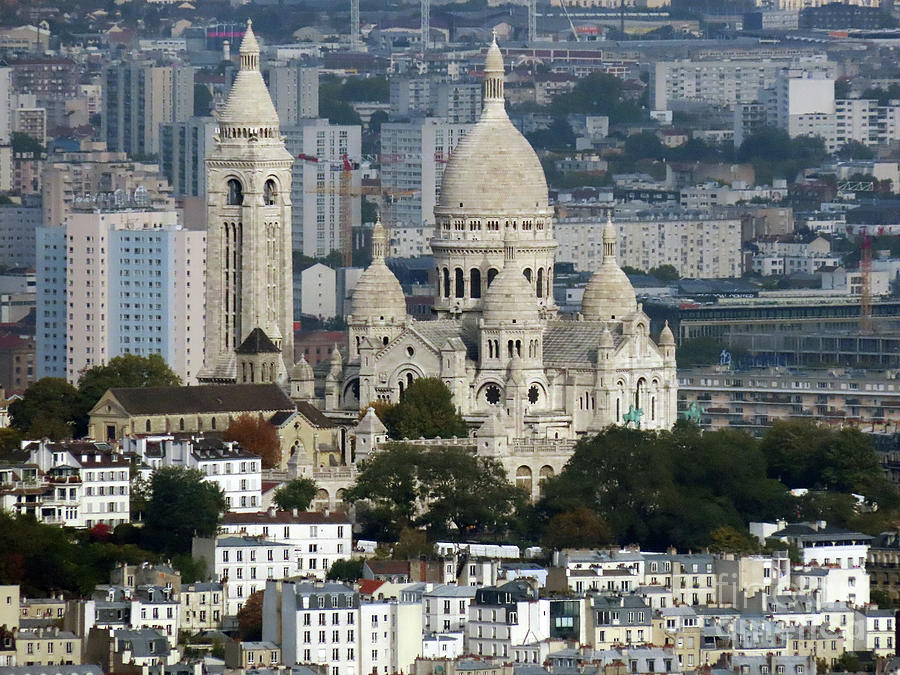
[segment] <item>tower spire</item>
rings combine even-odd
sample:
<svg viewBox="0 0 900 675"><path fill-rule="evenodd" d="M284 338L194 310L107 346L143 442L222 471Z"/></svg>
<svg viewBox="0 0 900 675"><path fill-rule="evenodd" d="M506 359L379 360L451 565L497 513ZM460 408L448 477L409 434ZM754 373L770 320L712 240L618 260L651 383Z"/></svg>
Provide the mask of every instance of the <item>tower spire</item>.
<svg viewBox="0 0 900 675"><path fill-rule="evenodd" d="M603 232L602 239L603 255L602 264L616 264L616 246L617 238L616 231L611 219L611 215L609 213L607 217L607 222Z"/></svg>
<svg viewBox="0 0 900 675"><path fill-rule="evenodd" d="M497 34L494 30L492 42L487 52L485 64L484 102L486 107L493 107L504 111L504 66L503 57L497 42Z"/></svg>
<svg viewBox="0 0 900 675"><path fill-rule="evenodd" d="M384 262L386 257L387 239L387 235L386 230L382 224L379 216L373 229L372 236L372 256L373 262Z"/></svg>
<svg viewBox="0 0 900 675"><path fill-rule="evenodd" d="M248 70L259 71L259 62L260 50L258 42L252 29L252 20L248 19L245 33L240 48L240 70Z"/></svg>

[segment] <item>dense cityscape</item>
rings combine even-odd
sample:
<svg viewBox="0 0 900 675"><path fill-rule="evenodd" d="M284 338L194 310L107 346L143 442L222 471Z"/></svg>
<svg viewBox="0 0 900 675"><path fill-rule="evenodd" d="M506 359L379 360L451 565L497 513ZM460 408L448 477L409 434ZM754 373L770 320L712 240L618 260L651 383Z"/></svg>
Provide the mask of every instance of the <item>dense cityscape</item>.
<svg viewBox="0 0 900 675"><path fill-rule="evenodd" d="M900 35L899 0L198 0L14 0L0 3L0 675L819 675L836 672L900 675Z"/></svg>

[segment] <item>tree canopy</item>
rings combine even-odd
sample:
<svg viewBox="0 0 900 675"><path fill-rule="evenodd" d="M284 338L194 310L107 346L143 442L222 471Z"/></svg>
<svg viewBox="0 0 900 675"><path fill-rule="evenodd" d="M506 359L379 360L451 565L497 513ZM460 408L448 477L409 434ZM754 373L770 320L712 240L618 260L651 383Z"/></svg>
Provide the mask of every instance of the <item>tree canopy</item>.
<svg viewBox="0 0 900 675"><path fill-rule="evenodd" d="M466 437L467 433L466 425L453 402L452 394L445 384L437 376L416 379L406 388L397 404L386 408L382 420L392 438L399 439L436 438Z"/></svg>
<svg viewBox="0 0 900 675"><path fill-rule="evenodd" d="M288 510L297 509L301 511L306 511L314 498L318 489L315 480L308 478L302 477L287 482L276 490L273 497L273 502L279 509Z"/></svg>
<svg viewBox="0 0 900 675"><path fill-rule="evenodd" d="M78 390L64 379L47 377L36 381L27 388L22 398L14 401L9 407L12 426L26 436L32 438L41 438L46 437L52 440L59 440L72 437L80 404L80 395Z"/></svg>
<svg viewBox="0 0 900 675"><path fill-rule="evenodd" d="M249 413L244 413L233 420L226 430L224 436L224 440L237 442L245 450L260 456L263 468L271 468L280 466L281 456L281 445L276 428L261 415L253 415Z"/></svg>
<svg viewBox="0 0 900 675"><path fill-rule="evenodd" d="M228 508L223 491L214 483L205 481L201 471L178 466L166 466L158 469L152 474L144 520L144 539L152 549L173 553L190 553L193 536L212 537L216 532L221 516Z"/></svg>
<svg viewBox="0 0 900 675"><path fill-rule="evenodd" d="M410 526L424 526L435 536L474 534L490 531L502 533L510 527L518 509L526 500L525 494L508 481L502 465L492 459L474 456L464 448L439 446L419 447L408 444L389 444L361 464L356 483L343 494L346 502L367 502L358 512L370 536L383 540L395 541L403 529Z"/></svg>

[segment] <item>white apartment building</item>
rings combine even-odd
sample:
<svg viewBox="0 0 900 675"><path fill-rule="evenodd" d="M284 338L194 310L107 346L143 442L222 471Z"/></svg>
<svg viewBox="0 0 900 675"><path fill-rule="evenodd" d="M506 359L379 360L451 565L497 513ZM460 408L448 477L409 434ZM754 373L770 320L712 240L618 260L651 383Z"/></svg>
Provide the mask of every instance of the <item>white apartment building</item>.
<svg viewBox="0 0 900 675"><path fill-rule="evenodd" d="M273 66L268 69L268 89L282 126L295 126L301 124L303 120L319 118L319 67L302 66L295 62L290 64Z"/></svg>
<svg viewBox="0 0 900 675"><path fill-rule="evenodd" d="M298 574L297 564L292 558L290 545L254 537L226 536L215 538L194 538L192 546L192 554L195 559L205 561L210 574L225 585L225 616L235 616L252 593L264 589L267 580L287 578Z"/></svg>
<svg viewBox="0 0 900 675"><path fill-rule="evenodd" d="M536 592L524 581L513 581L498 587L486 587L478 589L474 600L470 606L466 632L467 652L480 656L495 656L509 658L513 655L513 648L548 640L550 633L550 600L539 599Z"/></svg>
<svg viewBox="0 0 900 675"><path fill-rule="evenodd" d="M437 201L444 169L459 140L472 128L472 124L454 123L445 118L427 117L404 122L390 122L382 125L381 183L388 193L395 193L391 208L390 221L386 225L404 227L434 227L433 211Z"/></svg>
<svg viewBox="0 0 900 675"><path fill-rule="evenodd" d="M748 202L754 199L762 199L768 201L781 201L788 196L787 180L782 179L776 179L772 186L750 186L742 181L735 181L731 186L723 185L713 182L682 189L680 195L680 204L683 208L692 209L702 209L719 206L732 206L742 202Z"/></svg>
<svg viewBox="0 0 900 675"><path fill-rule="evenodd" d="M872 607L855 612L853 639L853 649L871 651L878 657L893 655L895 651L894 611L890 609L880 609Z"/></svg>
<svg viewBox="0 0 900 675"><path fill-rule="evenodd" d="M437 586L424 592L422 596L424 619L424 629L426 633L457 633L463 631L469 616L469 607L476 595L476 586L446 584Z"/></svg>
<svg viewBox="0 0 900 675"><path fill-rule="evenodd" d="M53 376L76 382L83 371L126 353L142 355L160 354L186 384L194 383L203 358L205 232L185 229L178 224L176 212L132 209L103 210L95 209L72 212L65 227L39 227L37 284L38 316L36 368L38 377Z"/></svg>
<svg viewBox="0 0 900 675"><path fill-rule="evenodd" d="M752 263L752 271L764 275L788 275L796 273L812 274L824 267L833 267L840 264L840 256L832 255L830 241L818 236L810 241L796 241L789 238L777 237L758 238L753 243L759 251L753 254Z"/></svg>
<svg viewBox="0 0 900 675"><path fill-rule="evenodd" d="M818 521L810 523L795 523L789 524L784 521L773 523L750 522L750 532L762 541L772 538L795 544L801 549L803 565L817 565L824 566L833 565L843 568L864 570L872 536L829 526L826 521Z"/></svg>
<svg viewBox="0 0 900 675"><path fill-rule="evenodd" d="M235 512L254 512L262 507L262 470L260 457L241 448L237 443L202 437L185 436L176 438L170 434L125 437L122 441L124 451L134 453L145 464L154 470L164 466L182 466L199 470L203 475L205 481L214 483L223 491L229 510Z"/></svg>
<svg viewBox="0 0 900 675"><path fill-rule="evenodd" d="M316 511L304 512L278 511L274 507L266 511L224 514L220 526L221 530L229 535L257 537L290 546L292 561L296 563L298 574L323 580L334 561L352 558L352 524L343 512L324 513Z"/></svg>
<svg viewBox="0 0 900 675"><path fill-rule="evenodd" d="M334 250L341 250L341 218L342 200L341 183L345 157L352 164L361 158L361 127L357 125L332 125L325 119L302 120L297 126L281 126L287 149L295 158L292 170L291 198L292 204L292 249L311 257L324 257ZM360 171L352 170L350 180L350 205L351 227L361 225Z"/></svg>
<svg viewBox="0 0 900 675"><path fill-rule="evenodd" d="M271 581L266 583L263 609L263 641L280 640L284 665L313 664L328 666L329 675L383 675L394 672L410 672L414 659L422 654L422 613L419 604L390 602L361 603L359 594L346 584L327 582L310 583Z"/></svg>
<svg viewBox="0 0 900 675"><path fill-rule="evenodd" d="M75 527L90 528L101 522L111 527L130 522L130 465L123 455L110 453L109 448L92 443L49 443L44 441L29 444L29 463L35 465L46 475L41 485L45 492L32 503L19 497L11 504L4 498L4 503L21 513L30 513L40 521Z"/></svg>
<svg viewBox="0 0 900 675"><path fill-rule="evenodd" d="M794 567L791 573L792 587L796 588L799 593L813 596L818 604L846 603L852 606L862 606L868 604L870 599L869 575L864 569L856 568L828 567L806 565Z"/></svg>
<svg viewBox="0 0 900 675"><path fill-rule="evenodd" d="M173 647L177 644L181 622L181 615L178 594L170 587L148 586L139 586L134 592L133 599L135 606L132 612L132 625L136 628L149 628L157 630L168 639L169 643Z"/></svg>
<svg viewBox="0 0 900 675"><path fill-rule="evenodd" d="M430 241L434 236L434 225L421 226L397 224L389 229L389 237L390 257L401 258L407 258L431 255Z"/></svg>
<svg viewBox="0 0 900 675"><path fill-rule="evenodd" d="M680 102L701 102L734 108L736 104L753 102L759 100L761 91L774 88L778 76L783 70L791 68L819 68L833 76L836 66L828 60L824 53L798 56L773 56L765 58L741 58L725 59L662 61L652 64L650 76L650 101L652 110L668 110Z"/></svg>
<svg viewBox="0 0 900 675"><path fill-rule="evenodd" d="M336 284L336 271L321 263L317 263L305 269L300 274L300 310L302 314L325 319L333 318L336 314L337 309Z"/></svg>
<svg viewBox="0 0 900 675"><path fill-rule="evenodd" d="M664 264L672 265L686 278L720 278L737 277L742 274L741 243L741 221L737 216L708 210L653 210L642 211L622 211L615 218L618 246L617 259L622 266L629 266L646 271ZM554 223L555 235L559 245L556 260L574 263L576 270L589 271L597 269L602 258L602 228L596 220L572 219L563 218Z"/></svg>

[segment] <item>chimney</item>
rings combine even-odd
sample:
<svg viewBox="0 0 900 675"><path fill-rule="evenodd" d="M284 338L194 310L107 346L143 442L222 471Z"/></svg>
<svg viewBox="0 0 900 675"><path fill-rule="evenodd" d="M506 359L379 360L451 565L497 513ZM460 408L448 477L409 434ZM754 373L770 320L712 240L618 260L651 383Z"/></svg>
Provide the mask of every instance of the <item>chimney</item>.
<svg viewBox="0 0 900 675"><path fill-rule="evenodd" d="M299 516L298 515L298 510L295 506L295 508L292 508L292 515L295 517Z"/></svg>
<svg viewBox="0 0 900 675"><path fill-rule="evenodd" d="M276 514L276 509L274 505L269 507L268 511L268 515L270 518L274 518Z"/></svg>

